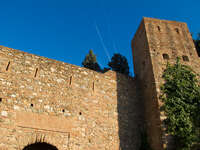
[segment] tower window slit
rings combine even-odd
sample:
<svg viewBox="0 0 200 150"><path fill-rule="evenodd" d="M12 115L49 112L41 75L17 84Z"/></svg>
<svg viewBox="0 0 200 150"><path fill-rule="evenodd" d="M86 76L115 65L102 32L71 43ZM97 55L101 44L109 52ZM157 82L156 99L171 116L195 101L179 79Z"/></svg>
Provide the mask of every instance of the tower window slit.
<svg viewBox="0 0 200 150"><path fill-rule="evenodd" d="M177 28L175 28L176 33L179 34L179 29Z"/></svg>
<svg viewBox="0 0 200 150"><path fill-rule="evenodd" d="M169 55L165 53L163 55L163 59L168 60L169 60Z"/></svg>
<svg viewBox="0 0 200 150"><path fill-rule="evenodd" d="M183 60L183 61L187 61L188 63L189 59L188 56L184 56L186 55L182 56Z"/></svg>
<svg viewBox="0 0 200 150"><path fill-rule="evenodd" d="M160 26L157 26L158 31L160 32L161 30Z"/></svg>

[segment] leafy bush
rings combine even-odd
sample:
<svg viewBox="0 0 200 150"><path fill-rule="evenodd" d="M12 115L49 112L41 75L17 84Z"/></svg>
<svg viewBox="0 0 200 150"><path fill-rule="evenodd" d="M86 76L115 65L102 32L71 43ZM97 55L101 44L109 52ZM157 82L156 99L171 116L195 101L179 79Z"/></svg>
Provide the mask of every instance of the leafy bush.
<svg viewBox="0 0 200 150"><path fill-rule="evenodd" d="M200 142L200 88L199 83L197 79L197 75L188 67L184 65L180 64L178 57L175 65L168 64L166 69L163 74L163 77L165 81L164 85L161 88L163 94L162 99L164 103L163 105L163 109L167 117L164 121L167 126L167 132L175 137L176 141L176 149L181 150L190 150L192 146L196 143Z"/></svg>

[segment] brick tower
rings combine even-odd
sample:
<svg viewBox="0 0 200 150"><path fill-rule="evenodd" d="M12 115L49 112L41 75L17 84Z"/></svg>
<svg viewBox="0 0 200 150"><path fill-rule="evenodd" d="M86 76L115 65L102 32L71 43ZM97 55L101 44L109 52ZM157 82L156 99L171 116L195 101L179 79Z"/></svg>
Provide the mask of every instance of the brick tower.
<svg viewBox="0 0 200 150"><path fill-rule="evenodd" d="M199 73L198 67L200 62L199 58L195 49L191 35L187 27L186 23L148 18L143 18L143 19L132 41L132 46L134 66L134 70L136 78L140 86L141 90L142 98L144 102L145 118L147 127L147 131L149 140L153 149L157 150L161 150L165 148L172 149L173 142L173 138L165 133L165 128L162 122L165 118L164 114L160 111L160 107L162 104L159 98L160 94L160 87L163 82L162 75L163 71L166 67L167 62L171 63L175 62L177 57L180 57L182 63L191 66L193 70Z"/></svg>

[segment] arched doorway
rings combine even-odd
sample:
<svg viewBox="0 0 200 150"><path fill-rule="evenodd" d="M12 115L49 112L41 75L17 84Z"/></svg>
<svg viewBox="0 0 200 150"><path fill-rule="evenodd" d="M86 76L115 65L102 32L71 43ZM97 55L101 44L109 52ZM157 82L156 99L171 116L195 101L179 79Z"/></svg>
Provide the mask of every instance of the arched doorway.
<svg viewBox="0 0 200 150"><path fill-rule="evenodd" d="M35 142L37 143L30 144L24 147L23 150L59 150L54 146L45 142Z"/></svg>

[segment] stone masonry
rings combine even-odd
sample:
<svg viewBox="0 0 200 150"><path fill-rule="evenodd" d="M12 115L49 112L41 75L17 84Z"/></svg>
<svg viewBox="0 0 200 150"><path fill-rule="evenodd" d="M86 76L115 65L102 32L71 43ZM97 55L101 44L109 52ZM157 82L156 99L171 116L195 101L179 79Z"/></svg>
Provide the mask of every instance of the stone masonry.
<svg viewBox="0 0 200 150"><path fill-rule="evenodd" d="M196 72L200 73L199 65L200 61L195 49L191 36L185 23L147 18L143 19L132 41L133 56L135 77L133 78L111 71L104 73L100 73L81 67L34 55L2 46L0 46L0 150L22 150L28 145L36 143L39 141L53 145L59 150L138 150L140 143L140 128L146 124L149 142L154 150L161 150L165 148L171 149L173 144L173 138L165 133L165 128L162 122L165 117L164 113L159 110L162 104L159 98L160 94L160 86L163 82L161 77L167 62L174 63L178 55L181 58L183 63L192 67Z"/></svg>
<svg viewBox="0 0 200 150"><path fill-rule="evenodd" d="M60 150L91 150L95 149L102 150L106 150L128 149L133 149L137 148L138 142L137 138L138 134L138 123L141 118L138 112L140 111L138 99L136 94L135 79L110 71L103 74L87 69L42 57L37 56L12 49L4 47L0 47L0 150L21 150L27 145L41 139L55 146Z"/></svg>
<svg viewBox="0 0 200 150"><path fill-rule="evenodd" d="M161 122L166 118L165 113L159 110L162 105L160 98L160 87L163 83L162 75L165 68L166 68L167 62L172 64L176 62L176 58L178 57L181 59L181 63L190 66L196 73L200 73L200 67L199 69L200 60L198 56L194 45L193 40L187 26L185 23L148 18L144 18L141 23L132 41L133 56L135 73L135 77L139 84L143 96L142 98L144 102L145 118L148 134L149 142L154 150L173 149L173 137L165 133L165 125Z"/></svg>

